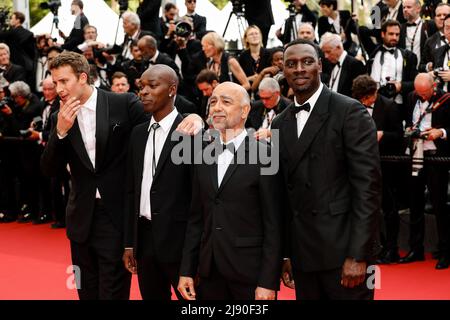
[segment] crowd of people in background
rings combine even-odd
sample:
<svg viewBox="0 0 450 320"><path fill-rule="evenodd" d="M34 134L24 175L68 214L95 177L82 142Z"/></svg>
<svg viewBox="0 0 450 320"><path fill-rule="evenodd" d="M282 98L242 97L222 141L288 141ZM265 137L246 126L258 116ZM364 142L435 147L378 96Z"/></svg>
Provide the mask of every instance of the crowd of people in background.
<svg viewBox="0 0 450 320"><path fill-rule="evenodd" d="M244 49L227 51L225 39L214 30L207 30L206 21L213 18L196 14L196 0L185 0L187 14L180 18L176 4L166 3L159 18L159 6L153 8L158 1L143 1L137 12L128 11L122 14L125 36L122 44L111 48L98 41L95 19L84 15L82 0L73 0L71 9L76 18L74 27L68 36L60 33L65 43L58 43L47 34L35 35L22 27L26 17L20 12L11 13L9 30L0 31L0 223L12 222L40 224L52 222L51 228L65 228L65 209L70 191L70 167L60 168L56 177L48 178L41 173L39 162L51 130L50 116L59 109L60 99L49 70L50 63L65 50L83 54L89 63L92 86L119 94L128 92L140 95L141 77L152 65L166 65L174 71L179 82L174 104L180 114L198 114L207 124L211 124L210 113L212 92L221 83L231 81L245 89L251 98L251 107L245 127L255 129L255 137L261 141L270 141L272 124L275 118L294 101L294 92L289 86L284 73L283 47L266 48L268 28L251 24L246 28L242 41ZM349 11L339 10L337 0L319 0L320 12L314 12L301 0L294 0L295 11L276 33L283 46L296 39L308 40L321 46L321 82L333 91L360 101L376 123L380 156L414 156L419 148L424 156L449 157L450 103L447 95L450 78L450 4L438 3L430 20L423 17L423 8L420 0L384 0L376 4L381 14L381 23L373 28L359 26L356 18ZM450 210L447 205L448 179L448 163L424 162L419 169L408 162L381 162L383 179L382 206L384 220L380 227L381 246L377 263L406 263L424 260L425 205L428 194L436 220L439 242L436 269L448 268L450 263ZM400 258L398 240L400 219L399 211L408 208L410 213L409 252Z"/></svg>

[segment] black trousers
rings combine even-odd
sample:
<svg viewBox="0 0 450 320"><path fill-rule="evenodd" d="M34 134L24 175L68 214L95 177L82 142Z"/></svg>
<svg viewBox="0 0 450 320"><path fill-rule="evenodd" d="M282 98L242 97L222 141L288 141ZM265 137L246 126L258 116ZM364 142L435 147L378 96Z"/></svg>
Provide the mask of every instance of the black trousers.
<svg viewBox="0 0 450 320"><path fill-rule="evenodd" d="M398 182L399 178L397 166L389 163L387 164L382 164L382 205L385 227L385 237L383 247L387 250L398 251L398 246L397 242L399 231L399 209L397 201L398 197L398 193L397 192L399 188Z"/></svg>
<svg viewBox="0 0 450 320"><path fill-rule="evenodd" d="M129 300L131 281L131 273L126 270L122 262L123 250L123 237L122 232L119 232L113 224L109 215L100 201L96 201L94 216L88 241L85 243L77 243L71 240L71 245L72 261L74 266L78 266L80 270L79 279L82 288L78 288L78 293L80 300Z"/></svg>
<svg viewBox="0 0 450 320"><path fill-rule="evenodd" d="M374 300L374 290L367 287L367 279L370 275L366 275L366 281L354 288L346 288L341 285L341 278L342 268L332 269L332 270L312 272L304 272L294 269L293 270L293 274L295 283L296 299L299 300Z"/></svg>
<svg viewBox="0 0 450 320"><path fill-rule="evenodd" d="M202 300L255 300L255 295L256 285L231 281L227 279L219 272L213 258L213 260L209 277L200 277L197 292L197 299Z"/></svg>
<svg viewBox="0 0 450 320"><path fill-rule="evenodd" d="M171 287L173 287L178 300L184 300L177 289L179 278L179 272L180 262L174 262L170 263L166 262L162 262L157 259L153 246L154 240L153 242L152 222L145 218L139 218L138 227L138 249L136 258L137 262L138 283L143 300L148 300L171 301Z"/></svg>
<svg viewBox="0 0 450 320"><path fill-rule="evenodd" d="M411 188L410 227L409 244L411 250L421 252L425 251L423 246L425 229L424 211L425 203L425 186L427 186L429 191L433 212L436 218L439 242L439 253L450 255L450 212L448 212L446 205L447 198L448 178L448 167L444 165L434 164L430 165L425 165L417 177L411 177Z"/></svg>

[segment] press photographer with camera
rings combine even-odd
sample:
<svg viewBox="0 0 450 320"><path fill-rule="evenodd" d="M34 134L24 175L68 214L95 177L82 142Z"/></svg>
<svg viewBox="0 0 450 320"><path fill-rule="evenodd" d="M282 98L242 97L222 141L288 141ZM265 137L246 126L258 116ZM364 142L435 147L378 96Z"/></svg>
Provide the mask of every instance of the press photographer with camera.
<svg viewBox="0 0 450 320"><path fill-rule="evenodd" d="M178 9L176 5L171 2L167 2L164 7L164 10L163 14L160 18L160 27L162 31L163 37L159 46L159 49L163 52L167 53L173 57L173 48L170 47L176 35L175 32L178 21Z"/></svg>
<svg viewBox="0 0 450 320"><path fill-rule="evenodd" d="M195 37L200 40L202 36L206 33L206 26L207 22L206 17L200 15L195 12L196 6L196 0L185 0L185 4L187 11L186 15L181 18L187 18L191 20L193 26L193 30L192 31Z"/></svg>
<svg viewBox="0 0 450 320"><path fill-rule="evenodd" d="M439 88L446 92L449 92L448 82L450 81L450 47L448 43L450 42L450 14L445 17L444 23L444 29L443 29L446 42L447 43L434 51L433 59L429 66L434 69L430 73L438 83Z"/></svg>
<svg viewBox="0 0 450 320"><path fill-rule="evenodd" d="M409 184L411 188L410 193L411 198L410 209L410 233L409 244L410 250L407 255L400 259L400 263L406 263L424 260L424 234L425 222L424 218L425 196L425 186L427 186L430 193L430 198L437 224L438 236L439 259L436 265L435 269L445 269L449 267L450 261L450 218L446 203L447 199L448 177L448 163L422 163L420 167L420 159L424 156L449 156L448 134L450 133L450 95L437 88L431 75L426 73L420 73L413 82L415 91L410 93L406 102L407 112L405 136L409 137L409 152L413 159L411 180Z"/></svg>
<svg viewBox="0 0 450 320"><path fill-rule="evenodd" d="M370 59L368 63L368 68L370 76L379 84L379 93L388 98L393 98L398 105L402 105L406 99L407 94L413 90L413 83L414 79L417 74L417 58L415 54L410 51L398 47L400 32L400 22L393 20L388 20L382 26L381 33L383 44L377 47ZM404 116L404 109L401 107L403 118Z"/></svg>
<svg viewBox="0 0 450 320"><path fill-rule="evenodd" d="M84 15L83 11L84 3L80 0L73 0L71 6L71 14L76 16L75 22L73 27L68 37L60 29L59 34L65 41L61 47L66 50L73 51L77 51L77 46L84 42L84 38L83 33L84 27L89 24L88 18Z"/></svg>

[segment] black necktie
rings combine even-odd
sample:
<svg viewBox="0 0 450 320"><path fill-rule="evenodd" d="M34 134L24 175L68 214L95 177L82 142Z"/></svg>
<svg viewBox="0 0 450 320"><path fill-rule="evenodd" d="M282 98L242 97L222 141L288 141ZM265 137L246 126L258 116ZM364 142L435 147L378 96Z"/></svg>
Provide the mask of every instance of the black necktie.
<svg viewBox="0 0 450 320"><path fill-rule="evenodd" d="M219 153L223 153L225 150L229 150L233 155L235 152L235 146L233 142L226 144L222 144L221 147L221 152Z"/></svg>
<svg viewBox="0 0 450 320"><path fill-rule="evenodd" d="M159 123L156 122L151 125L151 129L153 130L153 137L152 135L153 142L153 146L152 163L152 175L154 178L156 167L156 162L155 151L156 147L155 142L155 136L156 130L160 127Z"/></svg>
<svg viewBox="0 0 450 320"><path fill-rule="evenodd" d="M305 103L305 104L298 106L295 105L295 104L291 106L291 111L295 114L299 113L298 112L303 110L307 112L310 112L311 107L309 103Z"/></svg>

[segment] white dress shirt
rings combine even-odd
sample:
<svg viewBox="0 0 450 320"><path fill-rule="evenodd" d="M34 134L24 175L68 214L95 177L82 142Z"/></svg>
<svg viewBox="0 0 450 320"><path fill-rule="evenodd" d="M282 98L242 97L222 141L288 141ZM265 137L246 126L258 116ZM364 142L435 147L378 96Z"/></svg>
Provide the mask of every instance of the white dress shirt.
<svg viewBox="0 0 450 320"><path fill-rule="evenodd" d="M427 109L429 105L429 101L422 102L419 100L417 100L413 113L413 124L416 124L420 117L423 112ZM432 113L430 112L425 115L425 116L420 123L419 127L420 131L424 131L429 128L432 128ZM424 140L423 146L423 150L426 151L431 150L435 150L437 149L435 144L434 141L426 140ZM440 138L442 139L446 139L446 133L445 129L441 129L444 135Z"/></svg>
<svg viewBox="0 0 450 320"><path fill-rule="evenodd" d="M371 77L379 84L379 87L387 84L386 77L390 77L390 79L401 82L402 81L403 63L403 57L401 52L399 49L393 48L397 50L397 58L395 58L395 55L388 52L384 52L384 63L382 66L380 61L382 53L382 51L377 52L375 56L373 64L371 73ZM403 99L400 93L395 98L395 102L399 104L403 104ZM387 49L392 49L391 47Z"/></svg>
<svg viewBox="0 0 450 320"><path fill-rule="evenodd" d="M319 87L316 91L304 104L309 103L310 105L310 111L308 112L304 110L299 111L296 115L297 123L297 134L299 138L306 124L309 117L312 112L317 101L323 89L323 85L324 84L320 83ZM294 98L294 102L296 106L300 106L295 97Z"/></svg>
<svg viewBox="0 0 450 320"><path fill-rule="evenodd" d="M386 18L386 20L397 20L397 18L400 6L402 4L402 0L398 0L398 1L395 7L393 8L389 7L389 12Z"/></svg>
<svg viewBox="0 0 450 320"><path fill-rule="evenodd" d="M416 54L418 63L416 67L418 67L420 63L421 55L421 46L420 48L421 40L421 35L422 23L423 23L420 17L415 21L416 25L417 26L407 26L406 32L406 48ZM414 43L412 43L413 38L414 39Z"/></svg>
<svg viewBox="0 0 450 320"><path fill-rule="evenodd" d="M342 67L342 66L347 55L347 51L346 53L345 49L339 58L338 63L339 61L339 67L337 63L333 69L331 74L329 86L330 89L335 92L338 92L338 88L341 75Z"/></svg>
<svg viewBox="0 0 450 320"><path fill-rule="evenodd" d="M448 50L448 51L444 53L444 59L443 66L443 70L449 70L449 59L450 50ZM443 90L446 92L448 92L448 82L444 82ZM441 66L436 66L439 67Z"/></svg>
<svg viewBox="0 0 450 320"><path fill-rule="evenodd" d="M155 148L155 165L157 165L160 156L164 145L168 137L171 128L178 114L176 107L171 112L159 122L160 127L153 132L152 125L156 122L154 118L151 119L148 129L149 134L147 140L145 151L143 169L143 174L141 184L140 207L140 216L151 220L151 211L150 192L153 180L153 170L152 166L153 148ZM153 133L155 136L155 145L153 145Z"/></svg>
<svg viewBox="0 0 450 320"><path fill-rule="evenodd" d="M340 16L338 11L337 14L335 21L330 17L328 17L328 22L330 25L332 24L337 34L339 34L341 33Z"/></svg>
<svg viewBox="0 0 450 320"><path fill-rule="evenodd" d="M226 172L234 157L234 154L233 154L227 149L221 153L218 157L218 164L217 168L218 172L217 171L218 177L218 186L220 186ZM237 151L247 135L247 132L245 128L241 133L231 140L226 143L226 145L233 143L235 148L235 151ZM224 144L221 137L220 140L221 144Z"/></svg>

